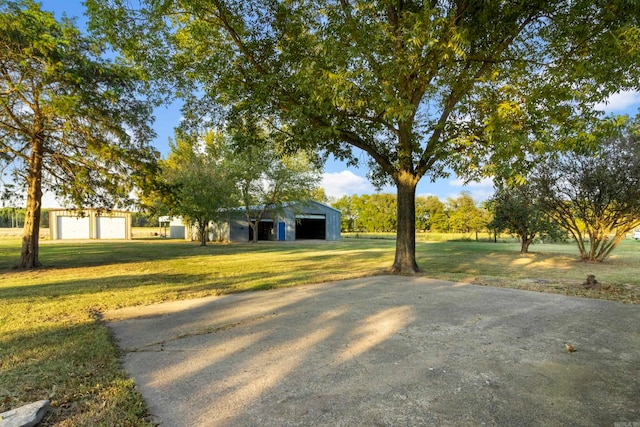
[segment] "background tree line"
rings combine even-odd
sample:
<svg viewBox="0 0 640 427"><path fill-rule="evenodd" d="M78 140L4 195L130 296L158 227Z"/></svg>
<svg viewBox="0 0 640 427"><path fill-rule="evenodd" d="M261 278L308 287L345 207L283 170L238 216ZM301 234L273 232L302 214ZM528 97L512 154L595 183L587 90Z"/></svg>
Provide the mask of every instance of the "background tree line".
<svg viewBox="0 0 640 427"><path fill-rule="evenodd" d="M26 210L23 208L5 207L0 209L0 228L20 228L24 227L25 218L25 214ZM47 223L48 221L48 214L47 217Z"/></svg>
<svg viewBox="0 0 640 427"><path fill-rule="evenodd" d="M469 193L464 192L455 198L449 198L444 202L434 195L416 197L416 209L415 224L416 230L424 232L430 231L437 232L459 232L466 233L486 231L491 217L489 210L482 204L477 204ZM333 207L342 211L341 228L342 232L389 232L396 231L397 221L397 199L394 194L350 195L344 196L332 203Z"/></svg>
<svg viewBox="0 0 640 427"><path fill-rule="evenodd" d="M26 214L26 209L13 207L4 207L0 209L0 228L20 228L24 227ZM43 208L40 220L40 228L49 228L49 209Z"/></svg>

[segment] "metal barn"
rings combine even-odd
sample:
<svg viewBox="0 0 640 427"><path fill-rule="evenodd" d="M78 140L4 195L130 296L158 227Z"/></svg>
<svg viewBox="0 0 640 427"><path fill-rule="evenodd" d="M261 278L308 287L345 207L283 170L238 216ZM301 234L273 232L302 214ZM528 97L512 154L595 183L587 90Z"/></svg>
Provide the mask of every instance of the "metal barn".
<svg viewBox="0 0 640 427"><path fill-rule="evenodd" d="M313 200L288 205L284 210L283 215L269 215L260 222L258 232L258 240L286 241L305 240L323 240L332 241L340 239L340 229L341 211ZM229 222L229 232L228 241L247 241L253 238L253 231L247 224L246 220L234 220Z"/></svg>
<svg viewBox="0 0 640 427"><path fill-rule="evenodd" d="M258 229L258 240L279 241L312 240L323 240L332 241L340 239L340 231L341 211L324 204L314 201L306 201L291 204L285 207L283 214L267 213L260 223ZM229 219L215 224L210 224L209 241L219 241L245 242L253 240L253 230L248 224L241 209L237 209L232 212ZM191 233L182 232L187 228L178 229L182 224L179 220L171 221L171 237L177 238L196 239Z"/></svg>

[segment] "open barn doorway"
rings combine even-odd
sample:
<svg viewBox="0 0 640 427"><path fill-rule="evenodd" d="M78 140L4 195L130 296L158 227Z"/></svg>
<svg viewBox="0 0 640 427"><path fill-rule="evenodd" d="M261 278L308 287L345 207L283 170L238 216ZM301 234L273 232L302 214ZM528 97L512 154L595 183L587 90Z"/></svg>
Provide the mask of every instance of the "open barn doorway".
<svg viewBox="0 0 640 427"><path fill-rule="evenodd" d="M326 219L325 215L300 215L296 217L296 240L305 240L307 239L326 240Z"/></svg>
<svg viewBox="0 0 640 427"><path fill-rule="evenodd" d="M274 224L273 220L262 220L258 225L258 240L261 241L275 240L274 228ZM254 233L253 227L249 227L249 241L253 241Z"/></svg>

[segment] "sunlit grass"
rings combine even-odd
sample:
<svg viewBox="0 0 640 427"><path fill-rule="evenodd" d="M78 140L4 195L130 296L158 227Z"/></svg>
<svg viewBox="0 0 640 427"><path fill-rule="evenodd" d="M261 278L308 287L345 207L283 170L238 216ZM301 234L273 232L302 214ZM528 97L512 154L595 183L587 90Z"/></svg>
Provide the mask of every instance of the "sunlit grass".
<svg viewBox="0 0 640 427"><path fill-rule="evenodd" d="M20 238L5 236L0 241L0 412L33 400L51 399L53 408L44 424L67 425L145 425L145 405L119 366L119 354L100 318L100 313L115 308L212 295L292 286L353 278L382 273L393 263L395 242L392 238L362 239L351 238L336 242L267 242L236 244L212 244L203 248L194 243L147 237L131 241L42 242L39 256L45 267L32 272L12 269L19 259ZM486 285L511 287L633 302L640 301L638 267L640 259L640 242L624 241L608 262L592 264L578 261L575 245L533 245L531 254L519 254L518 243L493 243L486 241L427 241L418 238L417 259L426 276ZM588 274L595 274L604 291L585 291L580 285Z"/></svg>
<svg viewBox="0 0 640 427"><path fill-rule="evenodd" d="M461 242L443 242L421 243L417 244L418 262L427 276L484 285L507 287L605 299L636 303L640 302L640 277L637 266L640 262L640 242L627 240L622 242L610 258L604 263L597 263L584 262L579 259L576 246L572 244L538 244L530 247L530 253L519 254L519 243ZM582 286L588 275L594 275L602 286L601 290L585 290Z"/></svg>

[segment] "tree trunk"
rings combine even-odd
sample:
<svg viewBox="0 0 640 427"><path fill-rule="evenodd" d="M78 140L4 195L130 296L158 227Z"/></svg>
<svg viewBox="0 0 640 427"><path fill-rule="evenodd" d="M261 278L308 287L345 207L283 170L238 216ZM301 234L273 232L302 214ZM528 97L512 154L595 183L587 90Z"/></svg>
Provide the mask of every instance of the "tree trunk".
<svg viewBox="0 0 640 427"><path fill-rule="evenodd" d="M261 223L262 219L265 215L267 203L265 206L260 212L255 215L255 219L253 222L251 219L254 215L252 215L248 209L247 212L247 221L249 225L253 231L253 236L252 242L257 243L259 239L259 224Z"/></svg>
<svg viewBox="0 0 640 427"><path fill-rule="evenodd" d="M200 246L206 246L208 238L208 221L206 222L199 223L200 244Z"/></svg>
<svg viewBox="0 0 640 427"><path fill-rule="evenodd" d="M42 173L43 161L42 157L43 145L42 139L35 137L33 143L33 145L28 166L27 183L28 187L24 229L22 241L21 259L19 264L19 268L31 269L43 266L39 260L39 231L41 215L42 185Z"/></svg>
<svg viewBox="0 0 640 427"><path fill-rule="evenodd" d="M605 246L600 249L595 261L604 262L605 260L626 235L627 230L621 229L619 228L616 232L613 239L610 240ZM634 228L630 228L631 231Z"/></svg>
<svg viewBox="0 0 640 427"><path fill-rule="evenodd" d="M397 231L395 261L390 271L396 274L414 274L420 271L416 261L415 252L415 194L417 182L409 173L399 175L401 176L397 181Z"/></svg>
<svg viewBox="0 0 640 427"><path fill-rule="evenodd" d="M521 236L521 248L520 253L528 253L528 249L530 245L533 241L534 240L527 237Z"/></svg>
<svg viewBox="0 0 640 427"><path fill-rule="evenodd" d="M249 206L249 202L245 199L245 217L248 225L250 229L253 232L250 240L253 244L258 242L258 231L261 214L260 216L259 214L253 222L252 219L253 216Z"/></svg>
<svg viewBox="0 0 640 427"><path fill-rule="evenodd" d="M259 225L259 221L256 219L255 221L251 221L249 222L252 229L253 230L252 243L257 243L258 241L259 236L258 235Z"/></svg>

